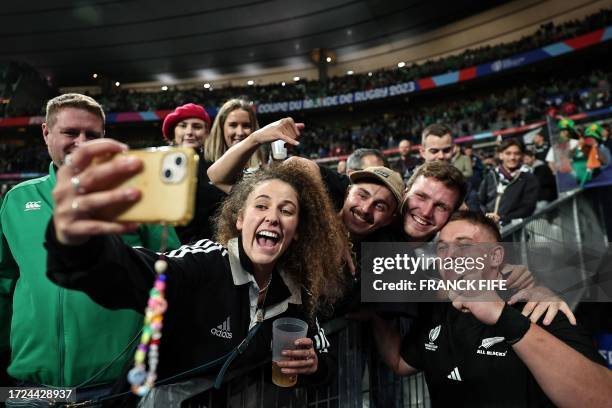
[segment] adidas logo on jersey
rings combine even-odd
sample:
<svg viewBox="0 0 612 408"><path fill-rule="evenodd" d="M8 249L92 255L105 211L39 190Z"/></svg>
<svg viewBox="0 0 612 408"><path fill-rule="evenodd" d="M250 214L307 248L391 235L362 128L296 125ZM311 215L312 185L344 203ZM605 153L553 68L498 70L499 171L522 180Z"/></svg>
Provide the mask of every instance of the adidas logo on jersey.
<svg viewBox="0 0 612 408"><path fill-rule="evenodd" d="M211 333L215 336L227 339L231 339L232 338L232 334L230 326L230 316L228 316L224 322L220 325L215 328L211 328Z"/></svg>
<svg viewBox="0 0 612 408"><path fill-rule="evenodd" d="M459 372L458 367L455 367L447 377L448 378L457 381L462 381L462 379Z"/></svg>
<svg viewBox="0 0 612 408"><path fill-rule="evenodd" d="M31 201L26 203L25 204L24 212L25 211L40 210L41 208L41 201Z"/></svg>

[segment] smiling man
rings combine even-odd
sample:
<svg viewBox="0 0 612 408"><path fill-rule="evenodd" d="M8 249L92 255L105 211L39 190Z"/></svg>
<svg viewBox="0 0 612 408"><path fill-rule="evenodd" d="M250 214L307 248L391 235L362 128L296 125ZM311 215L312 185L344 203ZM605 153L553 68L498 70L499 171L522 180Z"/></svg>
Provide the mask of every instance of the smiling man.
<svg viewBox="0 0 612 408"><path fill-rule="evenodd" d="M21 183L8 192L0 208L0 326L4 329L10 325L10 341L11 359L8 372L16 384L45 385L60 387L77 387L77 399L108 393L129 357L126 351L142 326L142 316L132 311L112 311L96 304L87 295L67 290L54 285L45 275L47 252L43 246L45 227L55 207L52 191L56 184L56 173L67 161L67 156L77 150L84 142L104 137L105 115L100 105L91 97L72 93L59 96L48 101L45 121L42 125L42 132L51 160L48 175ZM156 250L160 247L161 227L152 225L143 225L134 233L121 235L124 242L132 246L141 246ZM176 248L179 244L174 229L169 228L168 248ZM72 189L79 190L79 182L72 180ZM0 351L9 339L0 338Z"/></svg>
<svg viewBox="0 0 612 408"><path fill-rule="evenodd" d="M426 313L422 313L403 340L389 322L379 319L373 320L373 330L379 352L388 366L400 375L408 375L420 371L424 371L433 407L461 406L478 407L504 406L513 407L538 406L565 406L570 407L607 406L612 398L612 375L603 365L603 361L592 345L591 339L583 329L571 325L563 314L558 314L549 326L544 327L531 321L520 312L517 306L509 306L494 292L488 292L488 301L470 301L465 297L453 297L453 303L431 303ZM484 279L494 279L499 276L504 256L503 246L497 244L501 237L496 224L481 213L459 211L454 214L440 233L440 243L448 246L452 257L458 254L452 251L464 251L467 244L486 254Z"/></svg>
<svg viewBox="0 0 612 408"><path fill-rule="evenodd" d="M419 167L407 183L406 191L401 209L404 230L410 241L428 241L434 238L436 234L446 223L453 212L458 209L463 201L467 191L467 183L459 170L447 162L443 161L430 161Z"/></svg>
<svg viewBox="0 0 612 408"><path fill-rule="evenodd" d="M437 161L451 162L454 150L454 146L451 134L451 129L445 125L436 123L428 126L423 130L420 149L420 154L426 162Z"/></svg>
<svg viewBox="0 0 612 408"><path fill-rule="evenodd" d="M503 225L510 223L513 219L525 218L534 213L538 196L539 186L533 174L527 169L522 167L522 161L524 150L524 144L513 138L504 140L499 146L497 152L501 164L486 175L479 188L479 199L482 211L489 217Z"/></svg>
<svg viewBox="0 0 612 408"><path fill-rule="evenodd" d="M348 189L341 212L341 217L351 236L353 243L359 242L368 235L390 224L397 213L401 201L403 182L398 173L386 167L368 167L364 170L353 172L350 176L351 184Z"/></svg>

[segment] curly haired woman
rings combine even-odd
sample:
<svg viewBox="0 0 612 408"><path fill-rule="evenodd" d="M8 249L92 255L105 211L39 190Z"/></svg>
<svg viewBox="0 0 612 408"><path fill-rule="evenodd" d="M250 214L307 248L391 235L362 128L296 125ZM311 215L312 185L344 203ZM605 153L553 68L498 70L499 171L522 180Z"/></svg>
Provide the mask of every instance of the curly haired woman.
<svg viewBox="0 0 612 408"><path fill-rule="evenodd" d="M320 183L314 182L307 171L298 165L286 165L252 174L236 185L221 210L218 221L217 242L202 240L166 254L168 266L166 289L167 306L159 352L158 378L163 379L181 373L219 357L236 347L259 320L263 322L249 345L232 366L246 366L269 358L272 321L280 317L296 317L309 321L308 337L296 340L297 349L285 352L293 359L279 364L286 375L301 374L300 381L319 381L326 378L328 369L325 357L329 343L316 317L341 296L343 287L340 254L346 246L345 234ZM74 153L70 165L59 169L54 195L57 205L47 236L49 278L61 286L86 292L98 303L111 309L128 308L143 312L155 277L154 264L159 256L155 252L124 246L114 234L131 230L135 226L97 218L98 210L137 201L140 193L135 190L112 187L140 170L141 164L134 160L115 160L113 164L88 165L95 156L124 150L125 146L107 139L85 144ZM73 177L79 177L81 187L77 192L71 185Z"/></svg>

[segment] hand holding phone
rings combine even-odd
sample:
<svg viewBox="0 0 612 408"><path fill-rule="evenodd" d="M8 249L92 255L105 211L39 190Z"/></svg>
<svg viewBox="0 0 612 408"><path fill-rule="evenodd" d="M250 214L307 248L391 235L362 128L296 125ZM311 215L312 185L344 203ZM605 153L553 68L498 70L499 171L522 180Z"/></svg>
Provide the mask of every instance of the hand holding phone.
<svg viewBox="0 0 612 408"><path fill-rule="evenodd" d="M139 158L143 165L142 171L120 184L118 187L134 187L141 192L141 199L118 213L102 213L103 217L123 222L154 223L168 223L174 225L185 225L192 219L194 211L197 179L197 165L199 158L193 149L176 147L159 147L153 148L127 151L114 156L109 160L115 160L123 156L133 156Z"/></svg>

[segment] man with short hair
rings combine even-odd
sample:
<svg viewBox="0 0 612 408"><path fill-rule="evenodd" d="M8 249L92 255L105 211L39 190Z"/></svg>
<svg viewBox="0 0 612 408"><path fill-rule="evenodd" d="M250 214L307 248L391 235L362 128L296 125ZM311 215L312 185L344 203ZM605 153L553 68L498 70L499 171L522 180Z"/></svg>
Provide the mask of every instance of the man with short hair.
<svg viewBox="0 0 612 408"><path fill-rule="evenodd" d="M346 174L350 176L352 172L362 170L369 167L384 166L389 167L387 160L383 154L379 149L363 148L358 148L347 158L346 169Z"/></svg>
<svg viewBox="0 0 612 408"><path fill-rule="evenodd" d="M548 151L550 147L546 141L544 135L541 133L535 133L533 140L533 146L534 152L536 159L545 162Z"/></svg>
<svg viewBox="0 0 612 408"><path fill-rule="evenodd" d="M488 292L488 301L473 301L461 293L452 295L452 303L429 303L429 310L419 314L420 319L414 322L407 336L402 339L390 323L380 319L373 319L373 330L379 352L388 366L401 376L424 371L433 406L453 406L457 405L474 407L505 406L519 407L528 406L606 406L612 399L612 373L606 369L589 336L583 329L571 325L563 314L558 314L548 327L533 323L514 306L509 306L494 292ZM458 211L440 232L439 256L462 257L466 247L485 253L483 280L500 279L504 255L503 247L497 244L500 240L499 230L493 222L480 213ZM457 279L455 271L441 271L442 278Z"/></svg>
<svg viewBox="0 0 612 408"><path fill-rule="evenodd" d="M398 148L400 156L398 160L393 164L392 169L398 172L402 177L405 182L409 179L412 173L416 167L422 164L422 160L420 160L416 157L412 155L412 142L406 139L402 139L399 144Z"/></svg>
<svg viewBox="0 0 612 408"><path fill-rule="evenodd" d="M436 234L446 223L451 214L461 206L467 191L467 184L464 177L458 169L445 161L430 161L419 167L408 182L401 209L404 230L410 241L428 241L434 238Z"/></svg>
<svg viewBox="0 0 612 408"><path fill-rule="evenodd" d="M99 395L107 393L131 357L131 348L142 325L142 316L132 311L112 311L99 306L83 293L60 288L46 278L46 251L43 246L45 229L54 207L54 201L51 193L56 181L55 175L58 168L66 164L68 155L84 142L104 136L105 115L100 105L90 97L78 94L65 94L49 100L42 132L52 161L48 175L21 183L7 193L0 209L0 297L5 300L12 296L12 312L10 303L0 303L0 319L3 324L12 320L10 335L11 358L8 374L16 380L16 384L45 385L57 387L81 387L78 391L93 392ZM161 226L141 226L137 233L123 235L124 241L133 246L144 246L153 250L160 249ZM172 227L169 231L167 248L175 248L180 245ZM79 189L78 182L72 187Z"/></svg>
<svg viewBox="0 0 612 408"><path fill-rule="evenodd" d="M501 164L486 175L479 189L479 199L482 211L501 225L507 225L513 220L527 217L533 214L536 207L539 187L536 179L528 170L522 167L522 162L524 147L520 141L510 138L502 141L497 150Z"/></svg>
<svg viewBox="0 0 612 408"><path fill-rule="evenodd" d="M440 161L451 162L454 150L454 146L451 134L451 130L447 125L435 123L426 127L423 131L421 140L420 153L423 158L426 162L433 161Z"/></svg>

